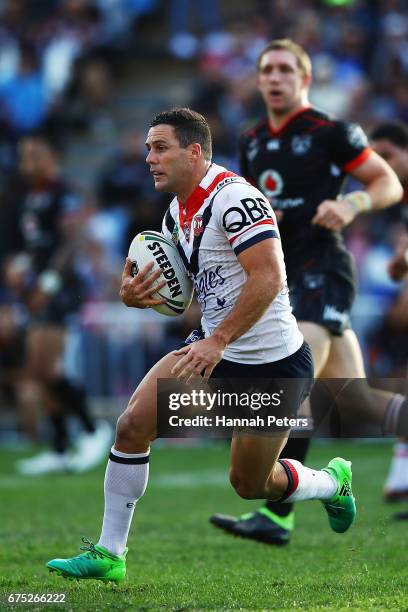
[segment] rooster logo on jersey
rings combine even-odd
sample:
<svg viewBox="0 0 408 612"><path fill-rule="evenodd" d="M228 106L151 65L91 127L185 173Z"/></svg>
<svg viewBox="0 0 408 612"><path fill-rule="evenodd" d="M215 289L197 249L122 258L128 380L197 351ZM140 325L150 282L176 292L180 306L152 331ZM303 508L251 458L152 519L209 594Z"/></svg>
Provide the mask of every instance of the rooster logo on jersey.
<svg viewBox="0 0 408 612"><path fill-rule="evenodd" d="M203 216L201 215L196 215L193 220L192 227L194 236L199 236L203 231Z"/></svg>

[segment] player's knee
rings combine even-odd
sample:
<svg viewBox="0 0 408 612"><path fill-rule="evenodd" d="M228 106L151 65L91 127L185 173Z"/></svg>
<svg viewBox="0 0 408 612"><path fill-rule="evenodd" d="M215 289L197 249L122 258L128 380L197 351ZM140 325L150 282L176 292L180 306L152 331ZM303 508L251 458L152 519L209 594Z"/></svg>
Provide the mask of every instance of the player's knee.
<svg viewBox="0 0 408 612"><path fill-rule="evenodd" d="M256 492L254 488L254 484L249 478L242 474L232 468L230 471L230 482L232 486L240 497L244 499L253 499L257 498Z"/></svg>
<svg viewBox="0 0 408 612"><path fill-rule="evenodd" d="M148 446L152 440L156 438L156 427L155 423L150 423L149 419L143 411L139 409L138 405L133 403L129 405L123 414L119 417L116 430L116 442L122 446L133 447Z"/></svg>

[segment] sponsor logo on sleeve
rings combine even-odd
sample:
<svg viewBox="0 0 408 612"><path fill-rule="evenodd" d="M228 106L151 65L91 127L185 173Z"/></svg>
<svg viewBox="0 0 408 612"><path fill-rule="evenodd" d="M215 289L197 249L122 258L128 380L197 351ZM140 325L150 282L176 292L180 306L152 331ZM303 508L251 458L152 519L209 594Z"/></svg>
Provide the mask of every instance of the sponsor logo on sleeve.
<svg viewBox="0 0 408 612"><path fill-rule="evenodd" d="M225 178L217 184L216 189L216 191L223 187L227 184L239 181L242 181L242 178L238 176L231 176Z"/></svg>
<svg viewBox="0 0 408 612"><path fill-rule="evenodd" d="M358 149L363 148L368 146L368 141L367 137L362 129L358 124L351 123L348 124L346 129L347 133L347 137L349 144L353 147Z"/></svg>
<svg viewBox="0 0 408 612"><path fill-rule="evenodd" d="M273 220L273 218L269 204L261 198L244 198L240 200L241 205L233 206L227 209L224 213L222 221L225 231L231 233L239 232L246 227L248 227L264 219L269 219Z"/></svg>

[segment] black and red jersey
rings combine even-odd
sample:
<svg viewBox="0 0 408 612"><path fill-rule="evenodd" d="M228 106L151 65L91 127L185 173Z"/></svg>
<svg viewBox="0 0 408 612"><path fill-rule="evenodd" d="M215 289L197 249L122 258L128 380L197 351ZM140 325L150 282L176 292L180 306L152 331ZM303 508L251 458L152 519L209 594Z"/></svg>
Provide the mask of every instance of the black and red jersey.
<svg viewBox="0 0 408 612"><path fill-rule="evenodd" d="M59 248L64 239L61 227L62 220L68 216L77 214L83 206L83 196L69 184L62 176L54 181L42 185L37 188L27 188L20 194L19 209L19 225L23 250L31 255L34 269L37 273L41 273L49 264L49 262Z"/></svg>
<svg viewBox="0 0 408 612"><path fill-rule="evenodd" d="M302 261L305 253L318 252L324 245L341 243L342 239L339 234L318 226L311 225L311 221L319 204L327 199L336 199L340 191L346 175L365 161L371 152L367 138L359 125L338 120L312 107L306 107L292 115L279 130L273 130L267 118L242 134L240 141L240 163L242 175L261 190L269 199L274 209L282 211L283 216L279 226L286 261L292 264Z"/></svg>

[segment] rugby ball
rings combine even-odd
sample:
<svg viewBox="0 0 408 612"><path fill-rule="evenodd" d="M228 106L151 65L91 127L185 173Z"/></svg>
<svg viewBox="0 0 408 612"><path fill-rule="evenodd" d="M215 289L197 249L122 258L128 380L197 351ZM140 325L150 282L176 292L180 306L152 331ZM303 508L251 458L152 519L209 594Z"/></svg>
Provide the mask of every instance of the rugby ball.
<svg viewBox="0 0 408 612"><path fill-rule="evenodd" d="M177 316L183 313L190 305L193 294L192 284L186 272L176 246L161 233L154 231L144 231L135 236L129 248L128 256L132 262L132 275L135 276L147 263L154 262L151 273L157 270L162 269L162 276L156 281L156 285L164 280L168 283L159 290L151 295L155 299L166 299L166 303L151 307L159 313L168 316Z"/></svg>

